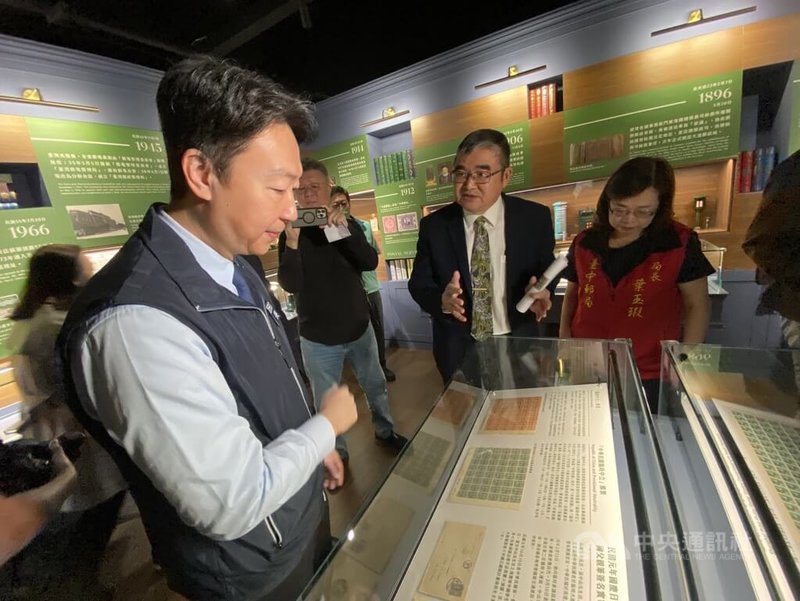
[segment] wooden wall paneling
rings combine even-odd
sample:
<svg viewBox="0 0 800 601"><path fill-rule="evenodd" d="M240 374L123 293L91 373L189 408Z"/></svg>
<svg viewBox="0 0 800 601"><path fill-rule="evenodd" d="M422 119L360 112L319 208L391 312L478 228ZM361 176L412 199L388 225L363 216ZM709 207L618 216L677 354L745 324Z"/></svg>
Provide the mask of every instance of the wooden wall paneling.
<svg viewBox="0 0 800 601"><path fill-rule="evenodd" d="M724 269L754 270L755 266L751 259L745 254L741 246L744 241L747 230L754 217L762 197L760 192L753 193L738 193L734 195L731 205L731 216L729 230L720 232L709 232L702 236L714 244L727 248L724 257Z"/></svg>
<svg viewBox="0 0 800 601"><path fill-rule="evenodd" d="M566 177L564 169L564 135L563 131L564 121L563 112L553 114L530 120L531 166L534 186L538 187L559 184L565 181Z"/></svg>
<svg viewBox="0 0 800 601"><path fill-rule="evenodd" d="M724 168L720 170L717 186L716 219L712 221L711 227L717 229L727 229L730 225L731 201L734 189L734 185L733 180L735 172L736 159L729 159L725 164ZM706 214L711 215L711 212L707 210Z"/></svg>
<svg viewBox="0 0 800 601"><path fill-rule="evenodd" d="M356 217L369 223L372 218L377 216L377 206L374 192L368 192L355 195L351 195L351 213ZM379 231L373 231L376 242L381 250L379 257L378 265L376 270L379 281L388 281L388 276L385 259L383 252L383 246L382 233Z"/></svg>
<svg viewBox="0 0 800 601"><path fill-rule="evenodd" d="M12 381L12 382L2 385L0 385L0 408L3 408L23 400L23 396L16 383Z"/></svg>
<svg viewBox="0 0 800 601"><path fill-rule="evenodd" d="M630 54L564 74L564 110L593 104L670 84L741 68L742 28L734 28Z"/></svg>
<svg viewBox="0 0 800 601"><path fill-rule="evenodd" d="M36 163L37 161L33 146L23 117L7 115L0 115L0 158L0 162L15 163Z"/></svg>
<svg viewBox="0 0 800 601"><path fill-rule="evenodd" d="M727 171L727 162L717 162L702 165L678 168L675 170L676 176L676 190L673 209L676 220L691 227L695 226L694 198L700 196L706 196L706 204L703 216L712 216L712 227L727 228L727 224L715 223L714 218L720 198L719 181L723 172Z"/></svg>
<svg viewBox="0 0 800 601"><path fill-rule="evenodd" d="M441 111L422 116L410 121L413 146L414 150L453 139L460 139L475 129L491 128L528 119L527 86L520 86L503 92L484 97Z"/></svg>
<svg viewBox="0 0 800 601"><path fill-rule="evenodd" d="M694 197L703 195L707 197L707 203L704 215L713 215L716 210L720 179L726 176L730 168L727 161L676 169L676 192L673 209L677 220L693 228L695 222L694 205ZM595 209L598 199L607 179L603 178L595 180L555 186L525 192L516 194L523 198L536 201L551 207L555 201L567 201L567 232L571 240L578 232L578 212L582 209ZM717 229L713 223L711 230L698 232L705 239L709 233Z"/></svg>
<svg viewBox="0 0 800 601"><path fill-rule="evenodd" d="M800 14L792 14L780 18L749 24L743 27L742 40L742 68L744 69L792 60L800 57Z"/></svg>

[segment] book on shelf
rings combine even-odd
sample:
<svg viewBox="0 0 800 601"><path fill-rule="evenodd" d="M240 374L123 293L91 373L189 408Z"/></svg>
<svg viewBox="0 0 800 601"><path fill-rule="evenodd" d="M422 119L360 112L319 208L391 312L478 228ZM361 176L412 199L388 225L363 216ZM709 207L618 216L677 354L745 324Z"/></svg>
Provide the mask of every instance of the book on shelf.
<svg viewBox="0 0 800 601"><path fill-rule="evenodd" d="M543 95L543 91L542 87L538 87L536 96L537 108L537 116L539 117L544 116L542 99Z"/></svg>
<svg viewBox="0 0 800 601"><path fill-rule="evenodd" d="M386 184L390 183L389 175L387 170L386 157L382 155L378 157L380 166L381 178L383 183Z"/></svg>
<svg viewBox="0 0 800 601"><path fill-rule="evenodd" d="M549 86L545 85L541 87L542 92L541 107L541 115L543 116L549 114Z"/></svg>
<svg viewBox="0 0 800 601"><path fill-rule="evenodd" d="M778 161L777 153L774 146L767 146L750 150L740 151L735 170L734 180L736 191L742 193L763 191L771 173Z"/></svg>
<svg viewBox="0 0 800 601"><path fill-rule="evenodd" d="M756 182L754 187L754 191L763 191L765 187L772 170L775 166L775 162L776 154L774 146L769 146L760 149L761 153L759 154L758 161Z"/></svg>
<svg viewBox="0 0 800 601"><path fill-rule="evenodd" d="M533 119L552 114L557 112L557 98L558 88L556 82L551 82L531 87L528 89L529 118Z"/></svg>
<svg viewBox="0 0 800 601"><path fill-rule="evenodd" d="M375 171L376 183L380 185L413 179L416 175L413 163L413 150L404 150L383 155L373 158L373 166Z"/></svg>
<svg viewBox="0 0 800 601"><path fill-rule="evenodd" d="M752 161L752 176L750 190L754 192L759 191L759 184L763 181L764 167L764 149L760 147L754 150Z"/></svg>
<svg viewBox="0 0 800 601"><path fill-rule="evenodd" d="M747 150L740 153L741 164L739 188L739 191L745 193L751 191L751 187L753 171L753 150Z"/></svg>
<svg viewBox="0 0 800 601"><path fill-rule="evenodd" d="M405 162L403 159L403 153L396 152L392 154L393 159L397 166L398 177L396 181L402 181L406 179L405 166Z"/></svg>
<svg viewBox="0 0 800 601"><path fill-rule="evenodd" d="M416 172L413 155L413 150L410 149L406 151L406 159L408 167L409 175L410 179L416 177Z"/></svg>

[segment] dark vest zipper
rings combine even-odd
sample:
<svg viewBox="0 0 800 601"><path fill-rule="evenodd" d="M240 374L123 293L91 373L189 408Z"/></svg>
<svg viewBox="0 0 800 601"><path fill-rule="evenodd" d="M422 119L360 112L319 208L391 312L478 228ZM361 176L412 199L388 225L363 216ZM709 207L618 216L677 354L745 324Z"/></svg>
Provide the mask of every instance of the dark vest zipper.
<svg viewBox="0 0 800 601"><path fill-rule="evenodd" d="M266 516L265 523L276 546L279 550L283 548L283 540L280 532L273 520L271 516Z"/></svg>
<svg viewBox="0 0 800 601"><path fill-rule="evenodd" d="M273 342L291 373L300 393L303 404L310 417L312 416L305 398L305 394L294 369L289 363L283 353L282 346L276 337L269 320L270 318L265 311L257 307L247 307L234 305L218 307L211 309L203 309L199 305L195 308L199 312L210 312L218 310L228 310L235 309L256 310L262 315ZM283 541L282 536L271 516L267 516L265 523L276 546L279 550L283 548ZM326 496L323 489L323 499L327 502Z"/></svg>

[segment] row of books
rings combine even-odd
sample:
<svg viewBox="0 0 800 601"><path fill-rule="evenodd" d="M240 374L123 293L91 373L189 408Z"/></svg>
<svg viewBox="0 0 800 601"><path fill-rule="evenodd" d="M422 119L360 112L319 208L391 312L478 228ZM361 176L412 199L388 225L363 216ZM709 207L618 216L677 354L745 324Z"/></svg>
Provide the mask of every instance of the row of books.
<svg viewBox="0 0 800 601"><path fill-rule="evenodd" d="M416 176L412 149L383 155L373 158L373 164L375 171L377 184L379 185L411 179Z"/></svg>
<svg viewBox="0 0 800 601"><path fill-rule="evenodd" d="M535 118L552 114L556 112L556 102L557 88L556 83L549 83L538 86L529 88L529 118Z"/></svg>
<svg viewBox="0 0 800 601"><path fill-rule="evenodd" d="M410 278L413 268L413 264L414 260L410 258L405 259L387 260L386 262L388 279L393 280L406 280Z"/></svg>
<svg viewBox="0 0 800 601"><path fill-rule="evenodd" d="M737 160L734 181L736 192L752 192L763 191L772 169L778 164L778 157L774 145L751 150L741 151Z"/></svg>

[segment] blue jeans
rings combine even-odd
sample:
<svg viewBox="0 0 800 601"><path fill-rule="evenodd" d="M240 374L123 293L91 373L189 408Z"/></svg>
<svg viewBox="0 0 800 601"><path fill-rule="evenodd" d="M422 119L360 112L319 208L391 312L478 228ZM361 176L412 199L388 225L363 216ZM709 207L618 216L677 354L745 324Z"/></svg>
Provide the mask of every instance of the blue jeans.
<svg viewBox="0 0 800 601"><path fill-rule="evenodd" d="M372 416L373 427L377 436L383 438L392 434L393 426L385 378L380 364L376 339L370 323L363 334L353 342L336 345L327 345L311 341L301 336L300 341L303 360L311 383L315 406L318 411L323 395L331 386L341 381L344 358L348 359L365 394ZM336 449L344 456L348 455L346 441L342 435L336 438Z"/></svg>

